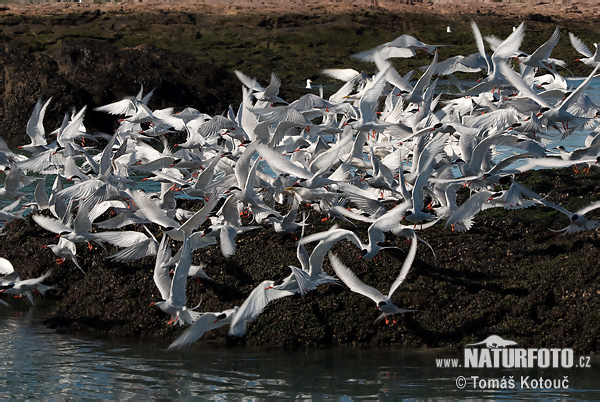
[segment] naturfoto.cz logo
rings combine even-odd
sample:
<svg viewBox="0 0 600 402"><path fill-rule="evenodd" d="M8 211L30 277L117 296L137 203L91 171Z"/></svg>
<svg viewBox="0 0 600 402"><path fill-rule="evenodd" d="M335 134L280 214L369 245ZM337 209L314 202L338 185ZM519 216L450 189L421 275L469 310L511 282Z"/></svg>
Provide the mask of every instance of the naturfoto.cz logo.
<svg viewBox="0 0 600 402"><path fill-rule="evenodd" d="M522 368L557 368L590 367L590 356L582 356L575 358L573 350L569 348L518 348L515 341L502 339L499 335L492 335L480 342L466 345L462 364L456 359L436 359L436 366L440 368Z"/></svg>

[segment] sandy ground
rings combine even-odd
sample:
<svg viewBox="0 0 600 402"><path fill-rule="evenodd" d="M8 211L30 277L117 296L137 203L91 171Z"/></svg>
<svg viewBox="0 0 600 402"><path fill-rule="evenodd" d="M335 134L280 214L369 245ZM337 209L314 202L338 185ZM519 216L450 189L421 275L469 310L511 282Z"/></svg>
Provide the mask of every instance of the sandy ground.
<svg viewBox="0 0 600 402"><path fill-rule="evenodd" d="M539 1L534 4L512 3L488 3L458 2L450 4L436 3L417 3L412 5L395 2L347 2L348 3L306 1L289 2L269 0L248 2L213 1L209 3L138 3L134 4L124 3L88 4L66 3L54 3L39 5L5 4L0 12L9 13L26 13L53 14L92 11L97 9L108 12L161 12L178 11L211 14L232 15L243 13L298 13L302 14L311 13L340 13L356 11L410 12L452 15L486 14L512 16L525 18L533 13L551 17L556 20L596 19L600 18L600 4L577 4L573 5L551 4Z"/></svg>

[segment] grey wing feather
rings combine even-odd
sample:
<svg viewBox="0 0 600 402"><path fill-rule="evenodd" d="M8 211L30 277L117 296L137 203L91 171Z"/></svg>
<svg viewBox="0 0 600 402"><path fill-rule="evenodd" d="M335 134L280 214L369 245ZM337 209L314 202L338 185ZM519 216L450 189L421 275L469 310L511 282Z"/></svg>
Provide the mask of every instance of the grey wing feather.
<svg viewBox="0 0 600 402"><path fill-rule="evenodd" d="M181 256L175 268L171 288L171 299L174 305L179 306L185 306L186 302L186 287L188 275L192 260L192 255L190 246L189 237L185 234L182 249Z"/></svg>
<svg viewBox="0 0 600 402"><path fill-rule="evenodd" d="M171 254L167 239L164 235L159 246L156 258L154 273L153 278L163 300L169 299L171 290L171 280L166 262L170 259L170 254Z"/></svg>
<svg viewBox="0 0 600 402"><path fill-rule="evenodd" d="M377 289L365 284L348 268L341 262L337 256L330 252L329 257L331 264L339 279L349 287L351 291L358 293L370 298L376 302L387 299Z"/></svg>
<svg viewBox="0 0 600 402"><path fill-rule="evenodd" d="M418 240L416 234L413 234L411 246L405 260L403 264L399 275L393 283L388 294L388 298L392 298L391 297L398 287L402 284L409 272L413 262L416 255L417 247Z"/></svg>
<svg viewBox="0 0 600 402"><path fill-rule="evenodd" d="M225 325L229 323L231 320L224 319L218 320L217 316L223 313L205 312L173 342L169 345L168 349L179 349L188 346L202 337L207 332Z"/></svg>

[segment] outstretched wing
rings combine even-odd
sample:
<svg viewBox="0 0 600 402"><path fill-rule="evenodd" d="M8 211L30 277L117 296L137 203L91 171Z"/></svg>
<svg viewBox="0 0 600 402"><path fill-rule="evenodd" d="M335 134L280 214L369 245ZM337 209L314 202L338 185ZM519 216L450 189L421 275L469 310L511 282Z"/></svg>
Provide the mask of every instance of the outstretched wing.
<svg viewBox="0 0 600 402"><path fill-rule="evenodd" d="M341 262L337 256L330 252L328 255L333 268L340 280L341 280L349 287L351 291L358 293L370 298L375 301L375 303L386 299L377 289L365 284L347 267Z"/></svg>
<svg viewBox="0 0 600 402"><path fill-rule="evenodd" d="M234 310L234 308L221 313L213 312L208 312L204 313L188 328L173 342L169 345L168 349L179 349L188 346L202 337L207 332L225 325L231 321L231 316Z"/></svg>
<svg viewBox="0 0 600 402"><path fill-rule="evenodd" d="M413 233L411 244L409 251L403 264L399 275L393 283L390 288L388 295L389 300L398 287L402 284L409 272L413 262L416 255L418 239L417 241L417 235Z"/></svg>

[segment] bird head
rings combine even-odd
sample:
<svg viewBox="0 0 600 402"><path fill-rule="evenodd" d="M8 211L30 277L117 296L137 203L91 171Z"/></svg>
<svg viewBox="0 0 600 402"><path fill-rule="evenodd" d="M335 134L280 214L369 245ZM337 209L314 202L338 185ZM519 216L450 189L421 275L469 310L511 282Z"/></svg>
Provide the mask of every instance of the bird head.
<svg viewBox="0 0 600 402"><path fill-rule="evenodd" d="M380 301L379 303L378 301L377 308L378 309L382 309L380 308L384 306L388 304L387 303L386 301Z"/></svg>

